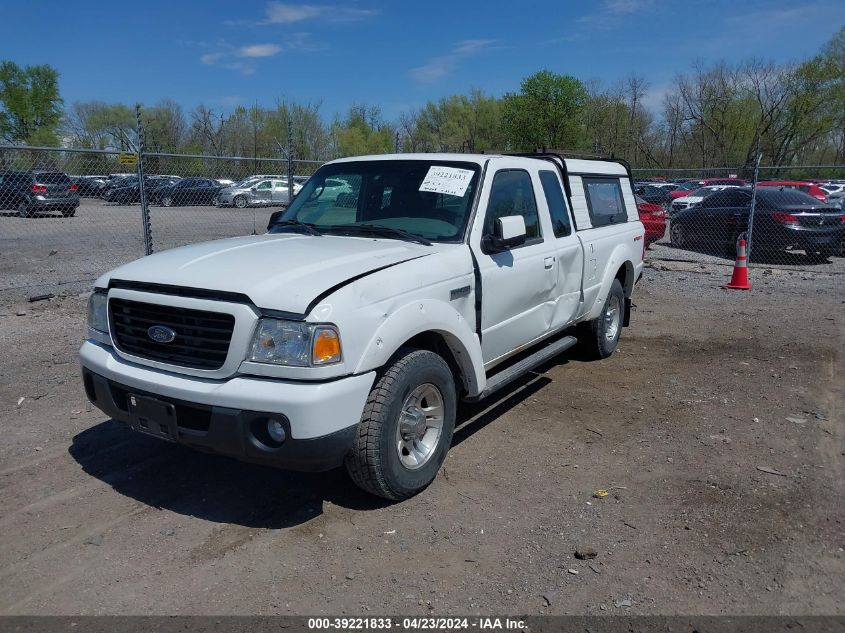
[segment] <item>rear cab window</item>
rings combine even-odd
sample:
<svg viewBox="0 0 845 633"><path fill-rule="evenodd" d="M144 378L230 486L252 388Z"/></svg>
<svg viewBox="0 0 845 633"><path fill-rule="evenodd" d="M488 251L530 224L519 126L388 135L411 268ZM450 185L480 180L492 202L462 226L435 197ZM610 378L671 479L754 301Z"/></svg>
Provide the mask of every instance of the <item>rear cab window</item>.
<svg viewBox="0 0 845 633"><path fill-rule="evenodd" d="M565 201L563 192L559 178L555 172L546 170L540 170L539 176L551 217L554 235L557 237L563 237L571 234L571 224Z"/></svg>
<svg viewBox="0 0 845 633"><path fill-rule="evenodd" d="M611 177L586 177L582 177L586 197L587 205L593 227L598 227L627 222L628 217L624 202L619 178Z"/></svg>

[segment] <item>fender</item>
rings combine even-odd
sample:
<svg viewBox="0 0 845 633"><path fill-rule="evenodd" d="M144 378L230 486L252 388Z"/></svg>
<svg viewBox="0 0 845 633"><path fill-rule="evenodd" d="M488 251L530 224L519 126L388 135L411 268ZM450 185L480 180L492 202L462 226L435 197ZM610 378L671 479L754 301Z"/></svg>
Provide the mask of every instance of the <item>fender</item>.
<svg viewBox="0 0 845 633"><path fill-rule="evenodd" d="M582 320L588 321L597 318L601 312L610 290L611 285L620 267L624 265L626 269L625 283L622 291L627 299L631 296L635 279L634 273L635 271L631 256L631 247L626 244L616 244L603 272L601 287L592 306L586 313Z"/></svg>
<svg viewBox="0 0 845 633"><path fill-rule="evenodd" d="M411 302L394 311L390 315L375 331L367 344L358 364L352 373L359 374L384 366L393 354L409 339L424 332L434 332L443 336L452 352L463 376L466 390L470 396L480 394L486 386L486 375L484 371L481 347L472 324L453 308L442 301L435 299L419 299Z"/></svg>

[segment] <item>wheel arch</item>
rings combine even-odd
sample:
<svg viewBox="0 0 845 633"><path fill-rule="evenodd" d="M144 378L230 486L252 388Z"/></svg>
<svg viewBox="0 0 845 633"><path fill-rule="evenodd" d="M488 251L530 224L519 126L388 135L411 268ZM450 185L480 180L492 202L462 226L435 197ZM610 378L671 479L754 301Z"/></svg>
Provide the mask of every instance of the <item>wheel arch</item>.
<svg viewBox="0 0 845 633"><path fill-rule="evenodd" d="M482 391L486 384L480 345L476 336L467 322L457 311L440 301L416 301L392 313L373 334L354 372L359 373L384 367L395 355L398 350L404 347L412 347L429 350L443 357L452 370L457 387L468 395L476 395Z"/></svg>

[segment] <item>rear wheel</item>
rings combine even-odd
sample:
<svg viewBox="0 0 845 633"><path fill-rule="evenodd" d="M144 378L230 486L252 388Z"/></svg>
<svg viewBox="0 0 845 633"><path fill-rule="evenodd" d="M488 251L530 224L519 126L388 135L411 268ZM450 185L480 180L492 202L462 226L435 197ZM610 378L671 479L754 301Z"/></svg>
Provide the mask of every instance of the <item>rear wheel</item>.
<svg viewBox="0 0 845 633"><path fill-rule="evenodd" d="M688 240L684 229L680 223L670 223L670 244L679 248L683 248L688 245Z"/></svg>
<svg viewBox="0 0 845 633"><path fill-rule="evenodd" d="M35 212L30 208L29 202L25 200L21 200L17 205L16 210L19 216L25 218L31 218Z"/></svg>
<svg viewBox="0 0 845 633"><path fill-rule="evenodd" d="M234 197L233 203L235 207L242 209L248 207L248 201L246 197L242 195L239 195Z"/></svg>
<svg viewBox="0 0 845 633"><path fill-rule="evenodd" d="M400 500L410 497L424 489L434 480L450 446L454 429L456 410L456 391L452 373L448 365L438 354L425 350L403 348L377 380L370 393L361 418L352 452L346 457L346 468L355 484L369 493L390 500Z"/></svg>
<svg viewBox="0 0 845 633"><path fill-rule="evenodd" d="M596 319L580 324L578 330L578 339L583 352L591 359L603 359L609 357L616 349L621 334L625 308L624 293L621 283L618 279L614 279L601 313Z"/></svg>

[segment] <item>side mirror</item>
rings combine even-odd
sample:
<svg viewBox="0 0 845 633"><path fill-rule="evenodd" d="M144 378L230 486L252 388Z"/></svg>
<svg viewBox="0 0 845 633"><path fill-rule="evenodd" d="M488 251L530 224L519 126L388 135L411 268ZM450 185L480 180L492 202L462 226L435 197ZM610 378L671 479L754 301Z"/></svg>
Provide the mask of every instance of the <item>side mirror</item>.
<svg viewBox="0 0 845 633"><path fill-rule="evenodd" d="M486 253L496 253L511 249L524 244L527 238L527 232L523 215L516 216L507 216L495 219L493 230L493 235L485 235L482 239L482 250Z"/></svg>

